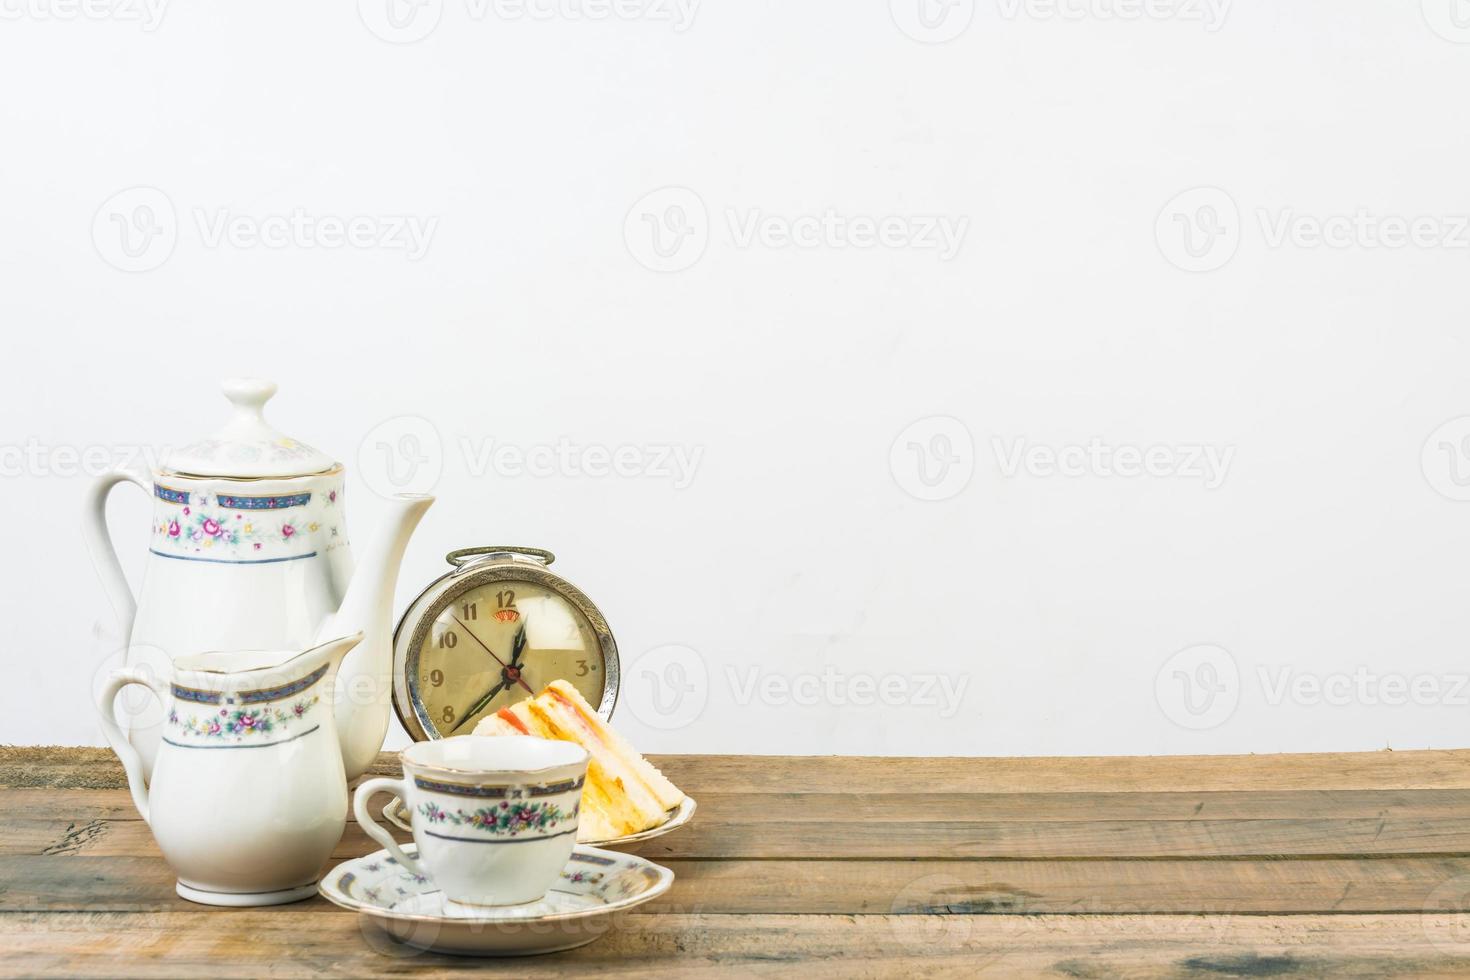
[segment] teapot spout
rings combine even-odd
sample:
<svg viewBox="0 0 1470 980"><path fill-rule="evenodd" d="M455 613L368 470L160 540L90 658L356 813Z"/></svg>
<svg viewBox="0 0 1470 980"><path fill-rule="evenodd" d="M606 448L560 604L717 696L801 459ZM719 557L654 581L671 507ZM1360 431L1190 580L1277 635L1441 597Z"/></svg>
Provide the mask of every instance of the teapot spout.
<svg viewBox="0 0 1470 980"><path fill-rule="evenodd" d="M391 498L392 510L369 543L348 582L346 592L338 610L321 624L316 635L318 643L361 630L363 641L348 653L339 668L335 714L347 780L358 778L374 762L386 736L389 723L392 682L392 606L398 573L408 540L434 499L431 495L402 495Z"/></svg>

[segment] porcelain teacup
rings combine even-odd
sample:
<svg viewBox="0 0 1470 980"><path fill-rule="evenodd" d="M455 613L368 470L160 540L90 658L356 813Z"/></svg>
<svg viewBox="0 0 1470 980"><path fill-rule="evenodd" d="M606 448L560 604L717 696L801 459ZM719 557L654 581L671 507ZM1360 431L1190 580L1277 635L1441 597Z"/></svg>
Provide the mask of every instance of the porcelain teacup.
<svg viewBox="0 0 1470 980"><path fill-rule="evenodd" d="M353 797L356 821L406 869L430 877L450 901L465 906L498 906L535 902L545 895L571 856L576 840L581 797L589 755L575 743L526 737L468 735L416 743L402 752L403 779L375 778L362 782ZM417 858L407 856L385 829L374 821L366 805L376 792L395 792L412 812Z"/></svg>

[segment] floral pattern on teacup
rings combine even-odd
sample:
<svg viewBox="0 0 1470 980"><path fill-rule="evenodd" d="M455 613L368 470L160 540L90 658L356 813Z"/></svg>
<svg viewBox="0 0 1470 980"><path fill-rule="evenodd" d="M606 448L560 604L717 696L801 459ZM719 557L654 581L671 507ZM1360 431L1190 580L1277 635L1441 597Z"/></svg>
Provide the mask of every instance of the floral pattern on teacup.
<svg viewBox="0 0 1470 980"><path fill-rule="evenodd" d="M418 811L431 825L445 823L488 832L495 836L515 837L527 831L555 830L561 823L573 820L579 815L580 802L574 805L569 813L555 803L539 801L527 802L502 801L498 804L467 811L457 808L451 812L430 801L421 804Z"/></svg>

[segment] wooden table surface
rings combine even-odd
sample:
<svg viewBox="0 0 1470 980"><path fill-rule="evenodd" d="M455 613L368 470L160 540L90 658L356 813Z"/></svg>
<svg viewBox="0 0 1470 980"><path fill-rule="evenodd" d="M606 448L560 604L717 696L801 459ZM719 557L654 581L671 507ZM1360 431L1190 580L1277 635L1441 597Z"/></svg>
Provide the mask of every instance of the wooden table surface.
<svg viewBox="0 0 1470 980"><path fill-rule="evenodd" d="M642 975L651 970L815 977L1035 974L1069 976L1416 976L1470 973L1470 869L1470 751L1232 757L1020 759L668 756L654 760L700 804L690 826L637 848L678 875L670 893L628 915L591 947L529 959L494 961L439 956L367 941L357 917L320 899L263 910L211 910L177 898L172 876L130 802L116 761L102 749L0 748L0 974L212 977L434 975L489 969L521 976ZM351 822L335 857L358 856L376 848ZM376 769L392 773L396 761L385 754Z"/></svg>

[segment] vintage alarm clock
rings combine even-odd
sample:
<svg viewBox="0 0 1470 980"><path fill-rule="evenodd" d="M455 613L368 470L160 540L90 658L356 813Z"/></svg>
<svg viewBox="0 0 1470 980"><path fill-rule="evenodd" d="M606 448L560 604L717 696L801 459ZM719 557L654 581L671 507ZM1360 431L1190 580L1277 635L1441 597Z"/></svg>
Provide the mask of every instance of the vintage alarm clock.
<svg viewBox="0 0 1470 980"><path fill-rule="evenodd" d="M575 686L603 718L610 718L617 699L620 666L615 641L601 612L583 592L549 569L555 555L545 550L512 546L487 546L453 551L445 557L453 569L429 585L406 610L394 634L394 706L408 735L418 741L470 733L481 719L540 692L547 683L560 677Z"/></svg>

